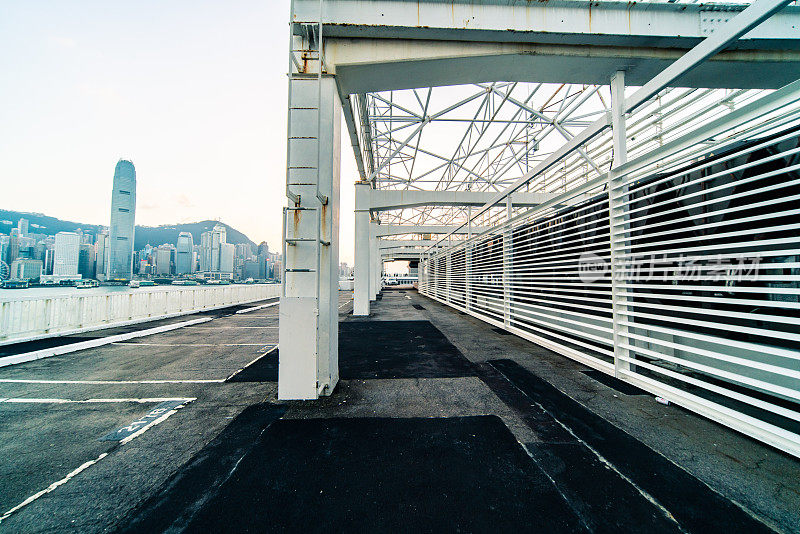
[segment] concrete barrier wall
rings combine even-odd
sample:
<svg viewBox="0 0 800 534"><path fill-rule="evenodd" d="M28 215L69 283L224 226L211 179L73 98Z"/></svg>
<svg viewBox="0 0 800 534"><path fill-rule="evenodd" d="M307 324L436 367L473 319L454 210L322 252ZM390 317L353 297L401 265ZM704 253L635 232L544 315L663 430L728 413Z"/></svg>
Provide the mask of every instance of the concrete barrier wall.
<svg viewBox="0 0 800 534"><path fill-rule="evenodd" d="M22 297L18 299L0 302L0 345L125 325L184 315L279 297L280 284L248 284L244 285L201 286L177 286L142 288L126 292L81 294L81 290L76 290L76 295L58 295L50 297Z"/></svg>

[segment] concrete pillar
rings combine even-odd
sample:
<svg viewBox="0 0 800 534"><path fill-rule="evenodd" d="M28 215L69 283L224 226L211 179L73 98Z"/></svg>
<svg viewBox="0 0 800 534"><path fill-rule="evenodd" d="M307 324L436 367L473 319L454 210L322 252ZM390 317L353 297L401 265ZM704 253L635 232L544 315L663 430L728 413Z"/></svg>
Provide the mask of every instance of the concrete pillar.
<svg viewBox="0 0 800 534"><path fill-rule="evenodd" d="M371 291L370 240L370 220L368 211L358 211L361 202L368 200L370 185L366 182L357 182L355 186L356 203L355 222L355 255L354 278L354 301L353 316L368 316L370 312Z"/></svg>
<svg viewBox="0 0 800 534"><path fill-rule="evenodd" d="M340 124L341 108L335 81L332 77L310 77L291 75L289 82L289 125L287 149L287 196L289 200L284 219L284 271L280 308L279 340L280 344L278 398L285 400L305 400L332 393L338 381L338 291L339 249Z"/></svg>
<svg viewBox="0 0 800 534"><path fill-rule="evenodd" d="M370 300L375 301L379 292L378 281L380 274L378 266L380 259L380 252L378 248L377 225L374 221L370 221L369 228L369 243L370 265Z"/></svg>

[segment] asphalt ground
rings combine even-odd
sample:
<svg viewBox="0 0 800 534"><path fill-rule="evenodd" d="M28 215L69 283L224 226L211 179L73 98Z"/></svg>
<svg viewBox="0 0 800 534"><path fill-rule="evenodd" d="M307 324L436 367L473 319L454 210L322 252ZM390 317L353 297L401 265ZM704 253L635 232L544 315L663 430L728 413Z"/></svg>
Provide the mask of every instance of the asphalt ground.
<svg viewBox="0 0 800 534"><path fill-rule="evenodd" d="M0 518L29 499L34 499L0 521L1 532L102 532L133 506L145 498L212 439L246 407L275 397L275 383L241 384L225 382L230 376L277 346L278 306L273 306L235 315L243 306L180 319L184 321L199 317L212 317L210 322L126 341L0 368L0 491ZM138 422L166 399L182 401L180 407L127 442L101 441L108 433ZM136 326L141 329L153 327L152 322ZM116 329L104 332L106 336L119 333ZM79 474L72 473L89 463Z"/></svg>
<svg viewBox="0 0 800 534"><path fill-rule="evenodd" d="M346 530L643 532L800 532L800 461L679 408L657 404L651 396L589 373L585 367L409 291L386 291L369 318L350 317L350 294L341 292L340 382L333 395L314 402L277 403L274 369L277 356L277 306L244 314L218 317L201 325L0 369L0 399L17 399L21 402L0 402L0 514L51 488L0 522L1 532L315 531ZM111 431L145 422L165 398L186 403L124 443L99 440Z"/></svg>

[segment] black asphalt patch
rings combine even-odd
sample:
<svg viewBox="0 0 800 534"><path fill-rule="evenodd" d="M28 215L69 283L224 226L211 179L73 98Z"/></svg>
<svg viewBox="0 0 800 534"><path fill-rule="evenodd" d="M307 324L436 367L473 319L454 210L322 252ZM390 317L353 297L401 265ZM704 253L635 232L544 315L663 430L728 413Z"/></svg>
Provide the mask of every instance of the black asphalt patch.
<svg viewBox="0 0 800 534"><path fill-rule="evenodd" d="M276 348L261 357L240 371L229 378L226 382L278 382L278 374L279 350L280 349Z"/></svg>
<svg viewBox="0 0 800 534"><path fill-rule="evenodd" d="M552 416L569 428L571 432L611 463L616 469L668 510L684 530L689 532L729 534L733 532L763 533L772 532L768 527L672 462L560 391L551 384L526 370L514 361L503 359L488 362L513 384ZM549 447L537 451L533 448L533 455L549 461L571 454L570 449Z"/></svg>
<svg viewBox="0 0 800 534"><path fill-rule="evenodd" d="M480 377L504 403L516 411L522 419L539 437L540 441L526 444L526 449L542 470L551 478L571 507L579 516L584 524L593 532L624 532L637 533L642 531L642 525L647 525L647 532L680 533L676 523L668 518L661 509L648 500L631 484L605 464L586 446L542 408L489 364L480 364Z"/></svg>
<svg viewBox="0 0 800 534"><path fill-rule="evenodd" d="M492 331L501 335L510 336L508 335L513 335L512 333L508 331L501 328L492 328Z"/></svg>
<svg viewBox="0 0 800 534"><path fill-rule="evenodd" d="M258 444L258 439L270 425L283 415L285 408L281 406L261 404L251 406L243 411L212 441L168 479L166 483L152 496L134 510L115 527L118 532L162 532L170 528L179 529L188 523L196 512L202 509L214 495L214 491L234 473L239 461ZM266 522L259 531L270 526ZM218 531L229 531L225 527Z"/></svg>
<svg viewBox="0 0 800 534"><path fill-rule="evenodd" d="M342 322L339 326L339 353L340 375L342 379L439 378L473 376L475 372L471 364L449 340L430 321L362 321Z"/></svg>
<svg viewBox="0 0 800 534"><path fill-rule="evenodd" d="M339 323L339 366L341 379L431 378L474 376L475 372L471 364L445 336L428 321L381 321L357 322ZM278 376L279 348L262 357L228 379L229 382L277 382Z"/></svg>
<svg viewBox="0 0 800 534"><path fill-rule="evenodd" d="M418 310L425 310L425 307L421 305L415 303L411 305L413 306L412 307Z"/></svg>
<svg viewBox="0 0 800 534"><path fill-rule="evenodd" d="M594 380L603 384L606 386L626 395L648 395L647 392L633 385L618 379L601 371L592 369L591 370L580 371Z"/></svg>
<svg viewBox="0 0 800 534"><path fill-rule="evenodd" d="M113 431L100 438L100 441L120 441L134 434L168 412L186 403L186 400L169 400L160 403L144 416L138 419L130 424Z"/></svg>
<svg viewBox="0 0 800 534"><path fill-rule="evenodd" d="M583 530L577 518L548 479L531 460L499 418L492 416L445 418L382 418L279 420L257 439L254 447L238 463L231 475L220 486L203 485L213 493L186 525L186 532L331 532L440 532L574 532ZM163 523L145 529L142 523L129 531L160 531Z"/></svg>

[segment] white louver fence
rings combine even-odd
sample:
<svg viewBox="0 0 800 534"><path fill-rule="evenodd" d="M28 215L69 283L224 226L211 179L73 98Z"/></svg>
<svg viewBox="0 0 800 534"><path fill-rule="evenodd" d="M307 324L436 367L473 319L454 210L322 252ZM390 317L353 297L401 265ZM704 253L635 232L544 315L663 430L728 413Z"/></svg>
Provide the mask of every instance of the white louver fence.
<svg viewBox="0 0 800 534"><path fill-rule="evenodd" d="M800 457L800 81L774 92L742 95L742 101L730 106L730 94L690 115L674 128L655 128L653 135L628 133L632 158L606 175L588 179L537 208L509 212L502 223L465 241L444 240L423 255L420 266L421 293L695 411ZM655 114L646 105L629 118L629 123L642 123ZM588 154L606 138L583 146Z"/></svg>

